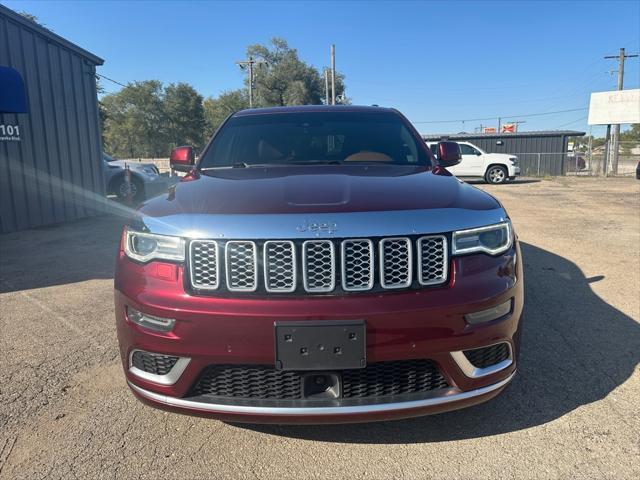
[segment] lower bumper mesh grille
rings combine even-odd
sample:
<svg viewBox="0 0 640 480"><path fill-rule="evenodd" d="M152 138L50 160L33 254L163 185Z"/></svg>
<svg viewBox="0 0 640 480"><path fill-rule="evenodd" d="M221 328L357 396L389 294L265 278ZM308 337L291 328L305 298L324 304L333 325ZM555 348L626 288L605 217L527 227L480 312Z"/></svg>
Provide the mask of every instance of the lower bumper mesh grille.
<svg viewBox="0 0 640 480"><path fill-rule="evenodd" d="M508 359L510 355L508 344L504 342L492 346L469 350L463 352L468 361L476 368L487 368Z"/></svg>
<svg viewBox="0 0 640 480"><path fill-rule="evenodd" d="M141 351L135 351L132 356L131 360L132 366L133 366L145 372L157 375L165 375L170 372L178 360L178 357L152 353Z"/></svg>
<svg viewBox="0 0 640 480"><path fill-rule="evenodd" d="M303 375L311 372L281 371L269 366L241 365L211 365L204 370L190 392L189 396L209 395L239 399L270 399L293 400L303 399ZM373 363L363 369L345 370L341 372L342 398L370 398L390 395L420 393L448 387L449 385L435 364L429 360L409 360Z"/></svg>
<svg viewBox="0 0 640 480"><path fill-rule="evenodd" d="M364 369L348 370L343 373L343 398L363 398L392 395L426 392L441 388L446 388L448 384L434 363L429 360L410 360L406 361L383 362L372 364Z"/></svg>

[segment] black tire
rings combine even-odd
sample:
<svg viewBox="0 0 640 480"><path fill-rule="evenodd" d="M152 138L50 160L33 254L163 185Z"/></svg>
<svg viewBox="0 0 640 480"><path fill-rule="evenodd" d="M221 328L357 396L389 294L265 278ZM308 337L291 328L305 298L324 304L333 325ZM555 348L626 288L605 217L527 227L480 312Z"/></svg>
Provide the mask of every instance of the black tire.
<svg viewBox="0 0 640 480"><path fill-rule="evenodd" d="M508 178L508 173L507 169L503 166L497 165L491 165L487 170L485 174L485 181L490 184L501 184L506 182Z"/></svg>
<svg viewBox="0 0 640 480"><path fill-rule="evenodd" d="M144 197L144 190L142 182L138 179L132 175L131 180L131 187L132 199L135 201L141 201ZM124 176L123 176L118 180L116 181L114 191L118 198L122 201L127 201L127 188Z"/></svg>

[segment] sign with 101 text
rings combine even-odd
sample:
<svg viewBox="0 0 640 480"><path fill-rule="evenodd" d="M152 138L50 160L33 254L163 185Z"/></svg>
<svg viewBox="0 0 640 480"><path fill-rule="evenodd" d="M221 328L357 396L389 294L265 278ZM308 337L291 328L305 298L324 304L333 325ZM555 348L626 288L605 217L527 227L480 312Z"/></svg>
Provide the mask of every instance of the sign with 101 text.
<svg viewBox="0 0 640 480"><path fill-rule="evenodd" d="M19 125L4 124L0 124L0 141L21 141L20 134L20 129Z"/></svg>

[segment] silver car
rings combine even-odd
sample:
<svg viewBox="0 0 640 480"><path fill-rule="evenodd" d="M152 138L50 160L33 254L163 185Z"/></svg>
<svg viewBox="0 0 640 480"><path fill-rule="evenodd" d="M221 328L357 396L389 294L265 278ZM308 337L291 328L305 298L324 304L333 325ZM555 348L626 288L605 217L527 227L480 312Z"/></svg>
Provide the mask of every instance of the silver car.
<svg viewBox="0 0 640 480"><path fill-rule="evenodd" d="M131 172L131 195L134 201L140 201L146 198L150 198L166 191L169 184L167 176L161 175L156 165L149 163L143 163L120 160L115 159L109 155L103 153L103 164L105 183L105 190L107 195L114 194L121 200L127 199L127 186L125 180L125 165L128 165Z"/></svg>

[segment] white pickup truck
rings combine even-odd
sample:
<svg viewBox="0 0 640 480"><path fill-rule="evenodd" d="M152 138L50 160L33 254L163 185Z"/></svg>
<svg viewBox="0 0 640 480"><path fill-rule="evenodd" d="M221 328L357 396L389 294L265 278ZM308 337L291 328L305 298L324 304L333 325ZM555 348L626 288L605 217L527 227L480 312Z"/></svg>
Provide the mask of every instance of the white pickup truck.
<svg viewBox="0 0 640 480"><path fill-rule="evenodd" d="M460 146L462 157L462 161L458 164L452 167L446 169L458 177L468 177L483 178L487 183L498 184L511 180L520 175L520 168L518 165L518 159L515 155L496 153L487 153L475 145L468 142L457 142ZM426 142L435 156L436 150L437 142Z"/></svg>

